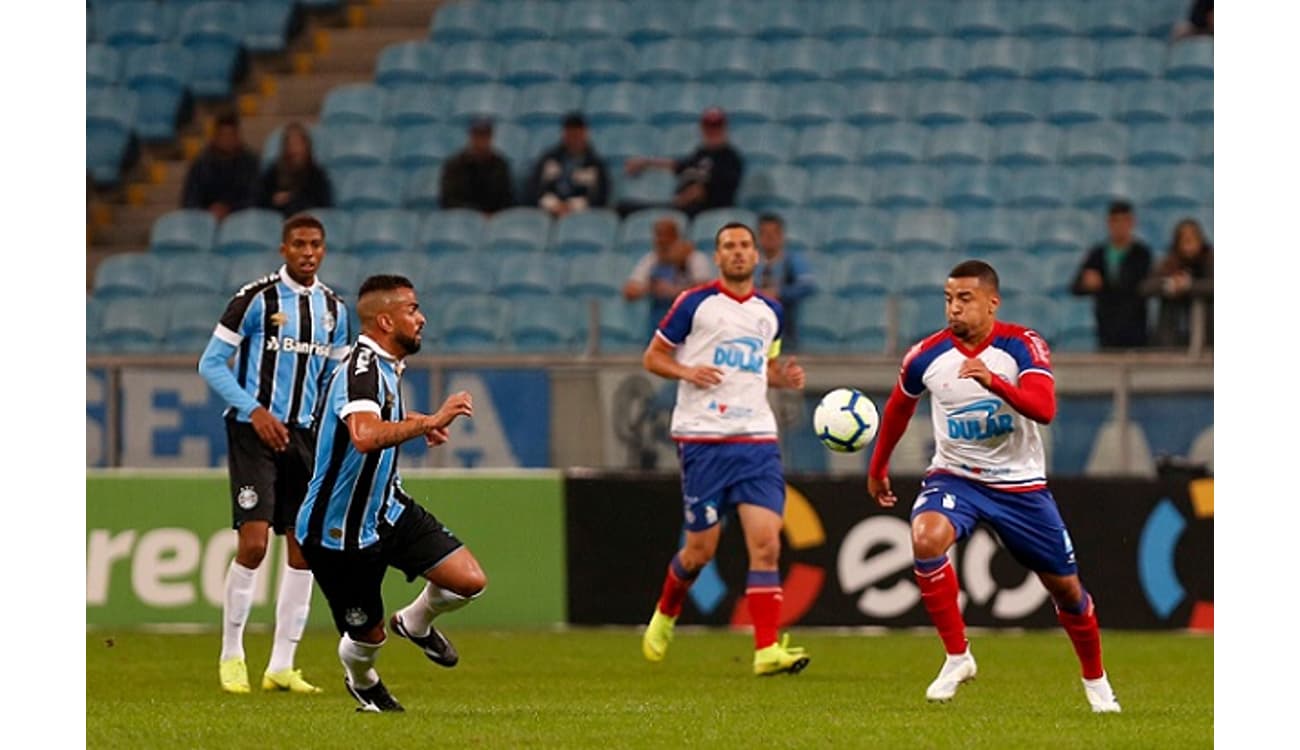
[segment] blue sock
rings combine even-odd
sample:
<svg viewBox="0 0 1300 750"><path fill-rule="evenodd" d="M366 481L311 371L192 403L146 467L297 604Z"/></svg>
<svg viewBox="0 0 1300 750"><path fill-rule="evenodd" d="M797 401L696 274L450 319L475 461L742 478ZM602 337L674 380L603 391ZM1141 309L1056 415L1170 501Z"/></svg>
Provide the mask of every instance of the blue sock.
<svg viewBox="0 0 1300 750"><path fill-rule="evenodd" d="M948 561L947 554L931 558L919 558L915 559L915 569L919 572L924 573L928 573L943 567Z"/></svg>
<svg viewBox="0 0 1300 750"><path fill-rule="evenodd" d="M679 579L685 582L693 581L699 576L700 569L693 571L688 571L682 564L680 560L680 555L674 555L670 563L670 567L674 575Z"/></svg>

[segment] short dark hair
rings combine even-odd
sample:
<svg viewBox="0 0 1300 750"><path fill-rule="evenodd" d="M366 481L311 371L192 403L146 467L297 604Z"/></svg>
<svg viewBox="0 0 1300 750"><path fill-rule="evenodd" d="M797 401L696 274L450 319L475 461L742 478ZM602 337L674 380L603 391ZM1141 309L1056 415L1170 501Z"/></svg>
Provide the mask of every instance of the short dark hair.
<svg viewBox="0 0 1300 750"><path fill-rule="evenodd" d="M1119 215L1130 215L1134 212L1132 203L1126 200L1116 200L1111 202L1108 207L1108 216Z"/></svg>
<svg viewBox="0 0 1300 750"><path fill-rule="evenodd" d="M218 113L215 118L215 126L218 128L225 126L232 126L238 128L240 124L238 112L232 109L225 109Z"/></svg>
<svg viewBox="0 0 1300 750"><path fill-rule="evenodd" d="M720 242L720 236L722 232L729 229L742 228L746 230L750 235L753 243L757 244L756 232L747 225L741 222L732 221L728 222L718 229L715 235L715 250Z"/></svg>
<svg viewBox="0 0 1300 750"><path fill-rule="evenodd" d="M288 242L292 230L305 227L318 229L321 233L323 241L326 235L325 229L323 224L319 219L312 215L307 213L300 213L292 216L283 223L282 230L282 242Z"/></svg>
<svg viewBox="0 0 1300 750"><path fill-rule="evenodd" d="M784 228L785 222L781 216L773 212L765 212L758 215L757 220L757 224L761 225L765 223L773 222Z"/></svg>
<svg viewBox="0 0 1300 750"><path fill-rule="evenodd" d="M379 274L367 277L361 284L358 295L358 299L371 292L390 291L402 288L414 289L414 285L407 277L393 274Z"/></svg>
<svg viewBox="0 0 1300 750"><path fill-rule="evenodd" d="M967 260L956 265L948 274L948 278L977 278L983 284L990 286L994 292L999 290L999 278L994 268L986 262L978 260Z"/></svg>

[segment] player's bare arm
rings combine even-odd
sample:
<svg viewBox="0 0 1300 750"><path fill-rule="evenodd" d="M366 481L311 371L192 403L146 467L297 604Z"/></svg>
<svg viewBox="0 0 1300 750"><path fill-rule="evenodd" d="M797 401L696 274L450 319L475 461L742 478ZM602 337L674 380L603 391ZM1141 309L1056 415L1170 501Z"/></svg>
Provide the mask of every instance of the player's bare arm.
<svg viewBox="0 0 1300 750"><path fill-rule="evenodd" d="M440 445L448 441L449 437L448 427L455 418L459 416L472 417L472 397L466 390L451 395L444 402L442 407L432 415L424 415L417 412L408 412L407 419L423 419L430 420L437 425L425 433L426 441L430 446Z"/></svg>
<svg viewBox="0 0 1300 750"><path fill-rule="evenodd" d="M700 366L688 366L677 361L674 356L672 347L656 335L650 342L643 356L643 365L647 371L665 378L685 380L701 388L709 388L722 382L723 374L722 370L716 367L704 365Z"/></svg>
<svg viewBox="0 0 1300 750"><path fill-rule="evenodd" d="M767 363L767 374L769 387L803 390L806 382L806 375L801 365L799 365L794 357L782 357L784 358L769 359Z"/></svg>
<svg viewBox="0 0 1300 750"><path fill-rule="evenodd" d="M440 417L433 415L409 416L400 422L389 422L382 419L379 414L372 412L359 412L348 415L347 419L350 437L358 452L365 454L388 448L446 427L438 423Z"/></svg>
<svg viewBox="0 0 1300 750"><path fill-rule="evenodd" d="M277 452L282 452L288 449L290 437L288 429L285 424L275 417L269 410L262 406L257 406L250 414L250 422L258 436L266 446Z"/></svg>

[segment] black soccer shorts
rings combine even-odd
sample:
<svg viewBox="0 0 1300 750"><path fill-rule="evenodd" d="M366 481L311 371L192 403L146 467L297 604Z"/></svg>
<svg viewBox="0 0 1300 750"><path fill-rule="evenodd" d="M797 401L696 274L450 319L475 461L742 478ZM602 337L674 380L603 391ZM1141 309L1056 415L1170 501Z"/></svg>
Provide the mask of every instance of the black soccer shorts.
<svg viewBox="0 0 1300 750"><path fill-rule="evenodd" d="M274 452L262 442L252 425L227 417L226 422L228 441L228 459L232 508L232 527L237 529L246 521L268 521L275 533L281 535L294 528L298 511L305 497L313 470L315 438L314 433L308 429L290 426L289 448L281 453Z"/></svg>

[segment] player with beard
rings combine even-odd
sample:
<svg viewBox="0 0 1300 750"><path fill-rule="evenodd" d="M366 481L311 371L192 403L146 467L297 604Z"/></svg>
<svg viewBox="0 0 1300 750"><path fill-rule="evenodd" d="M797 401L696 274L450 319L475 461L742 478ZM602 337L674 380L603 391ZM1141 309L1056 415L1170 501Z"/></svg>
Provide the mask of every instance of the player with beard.
<svg viewBox="0 0 1300 750"><path fill-rule="evenodd" d="M463 607L483 591L487 578L473 555L445 526L404 492L397 468L399 444L422 436L431 447L447 442L449 425L459 416L472 417L472 399L467 392L454 393L432 416L406 410L399 387L406 357L419 351L425 321L412 283L402 276L380 275L367 278L360 288L357 310L362 331L347 360L337 369L327 392L312 480L297 519L295 535L328 602L340 637L338 653L345 670L345 688L360 704L358 711L402 711L373 668L386 636L381 586L387 567L400 569L411 580L426 578L425 587L417 598L390 618L394 632L419 646L430 660L448 668L459 662L456 650L432 624L436 616Z"/></svg>

